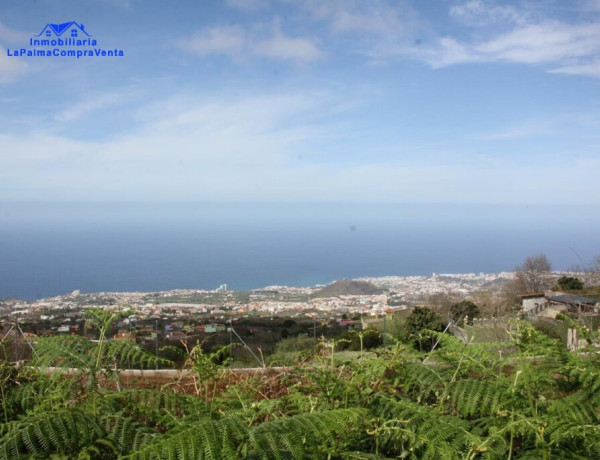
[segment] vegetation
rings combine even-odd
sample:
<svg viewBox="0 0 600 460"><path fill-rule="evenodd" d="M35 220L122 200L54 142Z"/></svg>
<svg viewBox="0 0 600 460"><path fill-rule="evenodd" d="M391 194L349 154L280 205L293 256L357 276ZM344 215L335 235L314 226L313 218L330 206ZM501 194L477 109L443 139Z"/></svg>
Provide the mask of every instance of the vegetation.
<svg viewBox="0 0 600 460"><path fill-rule="evenodd" d="M0 359L0 460L19 458L142 459L456 459L503 459L600 458L600 356L596 351L600 338L598 318L566 314L533 322L502 317L501 297L495 294L470 300L449 299L443 318L431 308L419 307L402 312L397 323L387 316L383 330L344 330L334 321L330 324L278 318L268 320L281 331L271 345L273 353L258 351L264 368L239 370L228 367L241 348L224 335L225 344L207 337L203 342L181 341L182 347L165 346L158 356L127 340L107 340L107 334L116 321L130 313L90 308L85 314L87 334L96 340L75 336L56 336L35 339L30 361L20 367ZM547 281L541 256L519 268ZM466 335L464 342L443 331L450 319L462 324ZM576 330L586 352L566 350L566 336ZM250 319L237 325L252 337L263 329L259 320ZM181 365L183 370L166 379L152 373ZM136 381L124 369L146 369ZM483 314L487 318L472 325L472 319ZM0 356L9 356L0 341Z"/></svg>
<svg viewBox="0 0 600 460"><path fill-rule="evenodd" d="M364 344L379 337L376 332L361 333L316 347L307 339L287 339L278 345L278 353L290 353L300 346L294 365L284 370L267 368L262 372L235 372L228 370L227 347L208 354L198 345L187 352L185 363L192 376L190 381L177 380L156 390L120 384L114 364L130 358L147 365L159 364L133 345L118 341L93 343L67 337L49 337L36 343L34 366L16 368L5 362L0 367L2 419L0 425L0 459L25 458L153 459L242 458L258 459L319 458L352 459L402 458L423 459L455 458L465 459L588 458L600 456L600 359L594 354L569 353L561 344L523 321L512 321L508 330L510 342L466 344L449 335L417 327L441 325L434 312L421 307L407 319L407 328L414 328L409 344L395 339L388 346L377 348L377 354L363 353ZM362 351L353 360L336 360L333 348L343 343L350 347L355 336ZM413 340L426 337L440 342L434 351L419 351L412 346ZM94 311L89 318L99 329L100 337L112 316ZM75 373L47 372L44 364L77 369Z"/></svg>
<svg viewBox="0 0 600 460"><path fill-rule="evenodd" d="M584 287L584 283L579 278L570 276L562 276L557 280L557 284L561 290L582 290Z"/></svg>
<svg viewBox="0 0 600 460"><path fill-rule="evenodd" d="M361 280L338 280L326 286L314 293L313 297L334 297L342 295L374 295L384 293L384 290L369 282Z"/></svg>
<svg viewBox="0 0 600 460"><path fill-rule="evenodd" d="M552 273L552 267L550 262L545 254L542 253L538 255L527 257L521 266L517 267L515 271L516 285L521 294L527 294L542 293L550 288L553 284Z"/></svg>
<svg viewBox="0 0 600 460"><path fill-rule="evenodd" d="M411 313L407 318L404 327L405 335L406 339L412 342L417 349L422 350L430 350L437 341L436 335L431 334L431 331L443 331L445 326L441 317L431 309L426 307L415 307Z"/></svg>
<svg viewBox="0 0 600 460"><path fill-rule="evenodd" d="M464 325L466 321L466 324L473 325L473 319L480 316L480 312L479 308L476 304L469 300L464 300L460 302L453 304L451 307L452 320L460 326Z"/></svg>

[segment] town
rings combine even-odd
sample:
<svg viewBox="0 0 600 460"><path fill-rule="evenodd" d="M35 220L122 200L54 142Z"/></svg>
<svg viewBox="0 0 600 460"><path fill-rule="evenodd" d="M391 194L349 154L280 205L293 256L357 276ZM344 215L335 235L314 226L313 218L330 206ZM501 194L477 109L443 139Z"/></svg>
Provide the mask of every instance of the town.
<svg viewBox="0 0 600 460"><path fill-rule="evenodd" d="M487 318L517 313L537 316L549 303L544 294L513 297L521 306L514 304L508 309L505 291L515 279L514 271L492 274L433 274L429 276L394 276L339 280L329 284L307 287L269 286L245 292L229 290L225 283L213 290L182 289L153 292L112 292L82 293L77 290L67 294L28 302L15 299L0 300L0 333L5 346L4 354L14 362L30 357L29 339L58 335L81 335L95 340L95 332L86 325L86 313L90 308L115 312L118 316L108 331L108 337L135 342L157 355L163 346L187 347L202 341L209 350L234 342L242 342L246 348L246 358L252 359L250 347L269 353L282 339L300 337L332 339L342 337L350 331L372 328L393 333L395 327L417 306L429 306L450 321L450 306L463 301L475 301L479 312ZM552 276L566 275L570 272L554 272Z"/></svg>
<svg viewBox="0 0 600 460"><path fill-rule="evenodd" d="M404 309L410 306L428 303L430 295L447 294L466 296L482 290L501 286L514 276L510 271L496 274L434 274L426 276L363 278L352 281L344 280L325 286L302 287L280 286L270 286L245 292L228 291L225 284L212 291L204 290L183 289L155 292L105 292L84 294L77 291L64 295L27 302L14 299L0 300L0 320L5 323L15 321L24 324L36 325L37 330L46 335L57 333L78 333L82 312L93 307L128 310L133 313L119 325L128 329L132 324L158 320L165 324L165 331L179 331L192 324L208 326L233 322L252 317L277 317L326 320L346 316L377 316L394 309Z"/></svg>

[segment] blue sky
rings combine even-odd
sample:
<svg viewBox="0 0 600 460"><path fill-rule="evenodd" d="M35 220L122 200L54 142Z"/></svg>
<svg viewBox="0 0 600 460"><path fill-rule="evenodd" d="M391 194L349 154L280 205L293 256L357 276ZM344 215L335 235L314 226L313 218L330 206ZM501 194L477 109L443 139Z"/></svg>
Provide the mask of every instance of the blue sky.
<svg viewBox="0 0 600 460"><path fill-rule="evenodd" d="M280 0L174 1L78 0L2 2L0 13L0 201L251 201L457 203L600 204L600 1L519 1L463 0L449 1ZM124 50L124 57L86 58L9 56L11 50L22 48L49 23L73 21L82 22L101 48Z"/></svg>

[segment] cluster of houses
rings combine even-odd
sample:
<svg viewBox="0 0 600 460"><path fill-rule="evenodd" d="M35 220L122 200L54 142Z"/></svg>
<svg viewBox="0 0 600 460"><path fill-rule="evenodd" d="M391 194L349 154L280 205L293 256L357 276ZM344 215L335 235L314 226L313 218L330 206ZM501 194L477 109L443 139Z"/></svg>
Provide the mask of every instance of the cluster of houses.
<svg viewBox="0 0 600 460"><path fill-rule="evenodd" d="M554 316L559 312L568 312L584 314L596 314L600 312L600 302L596 298L564 293L553 293L551 294L541 293L521 295L522 303L522 313L530 318L538 316L545 316L550 317Z"/></svg>

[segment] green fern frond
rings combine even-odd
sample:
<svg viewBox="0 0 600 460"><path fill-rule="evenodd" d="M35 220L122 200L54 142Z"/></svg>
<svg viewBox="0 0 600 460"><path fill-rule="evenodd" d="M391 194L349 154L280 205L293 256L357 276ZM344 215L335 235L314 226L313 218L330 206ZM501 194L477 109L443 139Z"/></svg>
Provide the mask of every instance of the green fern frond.
<svg viewBox="0 0 600 460"><path fill-rule="evenodd" d="M172 364L169 360L157 357L140 346L132 342L124 340L114 340L102 342L102 347L84 337L68 335L70 336L56 336L37 339L35 343L35 356L32 360L32 365L37 366L69 368L76 368L84 371L96 368L96 362L102 367L111 367L117 362L127 366L146 368L153 368L157 365L168 366ZM99 355L101 360L98 362Z"/></svg>
<svg viewBox="0 0 600 460"><path fill-rule="evenodd" d="M237 447L241 445L247 436L248 429L239 419L229 418L225 418L218 420L207 420L180 426L144 445L138 450L125 457L131 459L157 460L161 459L198 460L235 459L239 458Z"/></svg>
<svg viewBox="0 0 600 460"><path fill-rule="evenodd" d="M588 396L600 399L600 364L594 355L584 357L573 354L568 361L560 371L568 380L571 386L570 390L577 389L584 389Z"/></svg>
<svg viewBox="0 0 600 460"><path fill-rule="evenodd" d="M6 417L15 418L17 414L21 414L35 411L56 410L67 406L72 403L77 396L78 388L77 382L73 379L67 379L60 375L52 375L48 376L26 369L23 376L18 378L19 384L4 390Z"/></svg>
<svg viewBox="0 0 600 460"><path fill-rule="evenodd" d="M476 374L484 378L496 377L508 357L515 349L514 345L507 343L470 343L466 344L454 337L447 334L437 333L440 338L440 341L443 345L430 354L430 360L442 364L450 364L455 370L458 378L463 378L471 374Z"/></svg>
<svg viewBox="0 0 600 460"><path fill-rule="evenodd" d="M548 413L552 416L565 420L566 419L579 424L598 424L600 421L598 400L590 396L587 391L582 390L560 399L554 400L548 408Z"/></svg>
<svg viewBox="0 0 600 460"><path fill-rule="evenodd" d="M340 458L344 460L392 460L392 458L398 458L396 457L384 457L380 455L366 452L356 451L351 452L345 452L341 453Z"/></svg>
<svg viewBox="0 0 600 460"><path fill-rule="evenodd" d="M430 459L445 458L464 458L473 445L481 444L481 439L470 432L471 427L468 422L452 416L442 415L435 409L404 400L396 400L384 397L377 397L371 405L372 412L380 418L380 427L375 431L380 447L386 453L410 455L416 458Z"/></svg>
<svg viewBox="0 0 600 460"><path fill-rule="evenodd" d="M568 451L570 458L600 458L600 427L597 423L593 424L583 424L563 419L558 419L550 423L548 427L547 432L552 450L555 454L557 458Z"/></svg>
<svg viewBox="0 0 600 460"><path fill-rule="evenodd" d="M420 402L435 402L439 394L444 390L446 383L450 381L452 377L452 371L449 367L444 368L437 366L424 365L420 363L416 364L407 364L398 369L400 385L405 394L415 399Z"/></svg>
<svg viewBox="0 0 600 460"><path fill-rule="evenodd" d="M160 391L144 389L138 390L126 390L116 393L106 394L98 403L105 407L102 413L109 413L122 412L149 426L158 425L167 428L176 426L184 421L205 419L209 417L211 412L208 404L195 396L180 394L169 391Z"/></svg>
<svg viewBox="0 0 600 460"><path fill-rule="evenodd" d="M111 414L102 418L106 435L104 439L112 445L116 454L121 456L140 449L144 445L153 440L159 433L147 427L131 417L124 416L120 414Z"/></svg>
<svg viewBox="0 0 600 460"><path fill-rule="evenodd" d="M68 336L57 336L41 338L36 339L34 348L35 350L35 355L31 363L34 366L73 368L81 368L85 369L90 368L93 364L95 345L86 338L78 336L70 335Z"/></svg>
<svg viewBox="0 0 600 460"><path fill-rule="evenodd" d="M264 423L252 429L249 434L249 442L253 455L262 459L282 459L325 458L329 455L337 454L359 444L366 438L366 432L360 430L359 426L369 415L365 409L342 409L310 414L305 414Z"/></svg>
<svg viewBox="0 0 600 460"><path fill-rule="evenodd" d="M178 427L145 445L127 457L133 459L218 459L257 458L265 459L318 458L326 457L325 452L332 452L339 448L341 453L345 446L357 442L357 437L360 433L359 422L369 415L364 409L344 409L291 417L261 424L253 428L248 428L240 419L227 417L219 420L207 420Z"/></svg>
<svg viewBox="0 0 600 460"><path fill-rule="evenodd" d="M509 383L505 380L488 381L482 380L464 379L449 383L441 397L443 403L450 405L449 411L463 417L483 417L492 416L503 410L507 409L507 402L509 394Z"/></svg>
<svg viewBox="0 0 600 460"><path fill-rule="evenodd" d="M8 426L3 426L2 435L0 439L0 460L10 460L26 454L46 458L54 453L72 455L79 452L81 448L90 444L103 435L103 431L94 417L78 409L65 409L54 412L47 412L40 415L26 416Z"/></svg>
<svg viewBox="0 0 600 460"><path fill-rule="evenodd" d="M117 361L122 368L128 367L145 369L154 368L158 365L163 366L171 366L172 362L154 355L135 343L127 340L118 339L110 341L105 344L104 353L106 357L111 361Z"/></svg>

